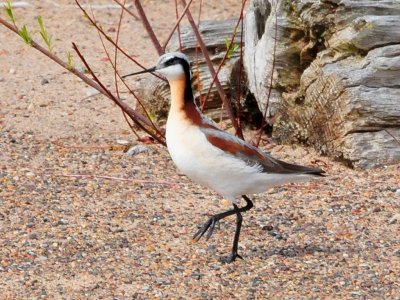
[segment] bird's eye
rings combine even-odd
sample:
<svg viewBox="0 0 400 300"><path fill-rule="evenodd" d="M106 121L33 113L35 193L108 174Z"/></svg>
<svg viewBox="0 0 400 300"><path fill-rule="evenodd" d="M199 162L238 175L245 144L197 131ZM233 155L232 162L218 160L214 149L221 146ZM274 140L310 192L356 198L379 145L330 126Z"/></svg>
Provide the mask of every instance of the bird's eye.
<svg viewBox="0 0 400 300"><path fill-rule="evenodd" d="M176 64L177 60L176 58L172 58L168 60L164 63L165 65L166 66L170 66Z"/></svg>

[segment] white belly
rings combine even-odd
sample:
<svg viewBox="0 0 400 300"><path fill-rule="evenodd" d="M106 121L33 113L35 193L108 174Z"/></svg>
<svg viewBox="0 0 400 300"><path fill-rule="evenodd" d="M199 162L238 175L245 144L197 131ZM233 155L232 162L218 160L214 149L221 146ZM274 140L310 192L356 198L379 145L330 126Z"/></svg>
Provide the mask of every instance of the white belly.
<svg viewBox="0 0 400 300"><path fill-rule="evenodd" d="M224 197L232 201L238 196L246 194L252 194L264 192L270 187L293 181L308 179L310 176L296 176L290 175L261 173L260 169L255 166L250 166L243 161L228 154L209 143L204 133L197 127L188 122L182 122L172 121L169 119L167 123L166 137L168 149L172 159L180 171L196 182L212 189Z"/></svg>

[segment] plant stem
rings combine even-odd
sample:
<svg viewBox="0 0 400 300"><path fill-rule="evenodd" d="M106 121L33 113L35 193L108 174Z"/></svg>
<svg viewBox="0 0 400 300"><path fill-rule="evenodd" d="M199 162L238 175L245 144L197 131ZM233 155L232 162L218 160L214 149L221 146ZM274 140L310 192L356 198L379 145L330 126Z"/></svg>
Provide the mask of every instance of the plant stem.
<svg viewBox="0 0 400 300"><path fill-rule="evenodd" d="M32 40L32 47L39 51L61 66L81 79L87 84L97 90L117 104L123 111L127 113L132 120L159 142L164 145L166 145L163 137L158 136L148 131L143 125L151 127L153 126L149 119L140 114L116 97L102 85L95 81L91 79L84 74L71 67L57 56ZM1 24L17 34L19 34L17 27L12 24L1 18L0 19L0 24Z"/></svg>
<svg viewBox="0 0 400 300"><path fill-rule="evenodd" d="M173 35L176 29L179 25L181 21L185 15L190 6L193 1L194 0L190 0L185 7L181 15L177 20L175 24L169 34L167 38L163 44L163 48L165 52L166 47Z"/></svg>
<svg viewBox="0 0 400 300"><path fill-rule="evenodd" d="M139 127L150 135L157 140L160 144L166 145L164 138L154 134L145 126L141 122L145 123L147 126L152 127L150 120L139 114L134 110L119 99L112 94L101 82L92 70L79 50L76 44L72 43L74 49L84 64L87 69L93 77L95 82L105 91L105 95L113 101L124 111L128 113L131 118Z"/></svg>
<svg viewBox="0 0 400 300"><path fill-rule="evenodd" d="M116 4L120 5L123 10L124 10L133 17L137 20L140 20L140 18L134 14L134 13L125 6L125 3L123 4L117 0L113 0Z"/></svg>
<svg viewBox="0 0 400 300"><path fill-rule="evenodd" d="M215 83L216 87L230 119L235 129L236 134L239 138L244 139L241 129L238 125L237 121L233 113L232 106L227 97L218 78L216 73L212 62L209 56L205 45L202 39L197 26L194 21L189 9L188 8L186 15L191 26L194 32L207 64L211 74L215 79ZM186 7L186 0L181 0L181 3Z"/></svg>
<svg viewBox="0 0 400 300"><path fill-rule="evenodd" d="M162 55L164 52L164 51L159 42L148 20L146 15L140 2L140 0L135 0L134 2L139 14L141 20L155 48L158 53L158 55Z"/></svg>

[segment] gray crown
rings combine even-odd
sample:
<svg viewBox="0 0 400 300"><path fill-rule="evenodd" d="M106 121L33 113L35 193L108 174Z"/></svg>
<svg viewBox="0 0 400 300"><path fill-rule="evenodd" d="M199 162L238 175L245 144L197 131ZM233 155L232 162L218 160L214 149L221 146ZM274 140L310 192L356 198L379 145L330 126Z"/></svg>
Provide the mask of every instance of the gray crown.
<svg viewBox="0 0 400 300"><path fill-rule="evenodd" d="M177 57L183 59L190 65L189 59L188 59L186 55L180 52L169 52L171 53L166 53L159 57L157 64L157 65L161 65L163 64L170 59L174 57Z"/></svg>

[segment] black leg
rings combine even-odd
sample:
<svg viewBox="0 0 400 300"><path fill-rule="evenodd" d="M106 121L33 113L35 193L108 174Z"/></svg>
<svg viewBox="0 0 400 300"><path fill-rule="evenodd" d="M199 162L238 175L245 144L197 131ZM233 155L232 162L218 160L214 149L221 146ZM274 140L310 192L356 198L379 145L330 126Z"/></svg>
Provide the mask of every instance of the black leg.
<svg viewBox="0 0 400 300"><path fill-rule="evenodd" d="M233 262L237 258L242 258L238 253L238 245L240 234L241 227L242 223L242 217L241 213L250 210L253 206L252 202L246 195L241 195L246 202L246 206L240 208L235 204L233 203L234 209L221 213L215 215L210 218L196 233L193 238L197 241L208 231L206 236L206 240L208 240L214 232L215 226L220 220L231 215L236 214L237 218L236 219L236 229L234 238L232 251L231 255L227 258L226 262Z"/></svg>
<svg viewBox="0 0 400 300"><path fill-rule="evenodd" d="M239 209L237 205L233 204L236 215L237 216L236 221L236 229L234 237L232 250L231 255L226 258L222 259L223 262L230 263L234 261L238 258L243 259L238 253L238 246L241 228L243 219Z"/></svg>

